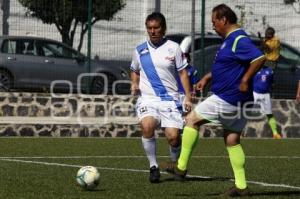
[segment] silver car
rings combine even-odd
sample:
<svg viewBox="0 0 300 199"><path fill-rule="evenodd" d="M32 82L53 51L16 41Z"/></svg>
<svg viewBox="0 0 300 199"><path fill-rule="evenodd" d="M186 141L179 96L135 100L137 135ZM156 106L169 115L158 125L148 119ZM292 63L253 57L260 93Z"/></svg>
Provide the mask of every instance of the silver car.
<svg viewBox="0 0 300 199"><path fill-rule="evenodd" d="M91 60L90 68L88 65L87 57L63 43L48 39L34 37L12 36L0 36L0 43L1 50L0 55L0 91L14 91L12 90L27 91L70 92L89 92L95 94L125 94L129 93L129 74L126 69L129 65L129 61L111 61Z"/></svg>

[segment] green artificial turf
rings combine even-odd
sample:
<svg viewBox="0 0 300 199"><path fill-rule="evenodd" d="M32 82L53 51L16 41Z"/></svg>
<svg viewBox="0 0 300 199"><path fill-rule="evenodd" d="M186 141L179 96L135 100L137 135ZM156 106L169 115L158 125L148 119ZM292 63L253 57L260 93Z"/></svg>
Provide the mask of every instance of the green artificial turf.
<svg viewBox="0 0 300 199"><path fill-rule="evenodd" d="M150 184L148 180L148 174L149 165L144 153L140 139L115 138L0 138L0 171L1 175L0 182L0 198L11 199L78 199L90 199L101 198L110 199L135 198L139 199L192 198L219 198L220 194L233 185L232 177L233 177L226 149L222 139L201 139L196 147L189 165L188 174L190 175L185 182L178 182L173 180L172 176L163 173L159 184ZM284 139L280 140L266 139L243 139L242 143L246 156L246 174L251 194L249 198L300 198L300 139ZM83 191L76 183L75 177L78 169L85 165L91 165L97 167L101 175L100 184L95 191ZM158 162L167 161L169 154L166 139L160 138L157 143Z"/></svg>

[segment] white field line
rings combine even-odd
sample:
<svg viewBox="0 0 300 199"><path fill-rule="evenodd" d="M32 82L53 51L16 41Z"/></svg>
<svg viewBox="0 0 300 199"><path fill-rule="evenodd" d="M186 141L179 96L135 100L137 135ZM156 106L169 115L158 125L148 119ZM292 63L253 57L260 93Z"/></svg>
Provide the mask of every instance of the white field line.
<svg viewBox="0 0 300 199"><path fill-rule="evenodd" d="M112 159L117 158L115 159L130 158L146 158L146 156L134 156L136 155L130 156L117 156L119 155L113 156L106 155L102 156L31 156L33 157L27 156L0 156L0 159L87 159L96 158L103 159L108 158ZM246 156L246 159L300 159L300 156ZM192 156L192 158L197 158L195 159L202 158L228 158L228 156ZM168 158L169 156L165 155L167 156L161 155L163 156L155 156L158 158Z"/></svg>
<svg viewBox="0 0 300 199"><path fill-rule="evenodd" d="M35 161L27 160L10 159L6 158L0 158L1 161L15 162L31 164L38 164L50 166L73 167L71 168L80 168L84 165L75 165L58 163L48 162ZM254 184L266 187L275 187L288 188L293 189L300 190L300 187L283 184L272 184L263 182L251 181L247 181L247 183L252 184ZM100 170L122 171L138 172L143 173L147 173L150 171L146 170L132 169L116 168L102 167L96 167ZM186 175L189 177L211 179L213 179L213 177L206 176L192 175ZM233 179L229 179L229 181L234 181ZM160 173L167 174L166 172L162 172Z"/></svg>

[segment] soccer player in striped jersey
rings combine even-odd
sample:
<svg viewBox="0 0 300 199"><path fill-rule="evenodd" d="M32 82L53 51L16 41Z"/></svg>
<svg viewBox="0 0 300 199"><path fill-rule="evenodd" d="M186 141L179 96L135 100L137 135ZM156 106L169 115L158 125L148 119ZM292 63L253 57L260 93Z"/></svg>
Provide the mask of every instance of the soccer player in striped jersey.
<svg viewBox="0 0 300 199"><path fill-rule="evenodd" d="M150 174L149 181L152 183L158 183L160 178L160 173L156 157L156 149L155 130L158 125L164 129L165 135L170 145L171 160L176 162L180 152L181 140L179 133L179 129L183 128L182 105L179 100L178 85L175 77L179 75L186 94L183 105L187 111L191 109L191 98L187 72L185 68L188 64L178 44L165 38L166 28L166 21L164 16L160 12L155 12L147 16L145 23L148 35L149 35L149 40L137 46L134 51L133 58L131 65L131 91L133 95L140 95L137 101L136 108L137 114L142 130L142 143L150 165Z"/></svg>

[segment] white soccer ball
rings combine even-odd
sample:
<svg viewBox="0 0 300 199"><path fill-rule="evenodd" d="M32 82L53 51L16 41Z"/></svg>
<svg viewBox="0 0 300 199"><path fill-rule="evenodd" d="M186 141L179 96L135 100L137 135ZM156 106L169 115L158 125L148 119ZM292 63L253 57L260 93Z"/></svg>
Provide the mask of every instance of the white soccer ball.
<svg viewBox="0 0 300 199"><path fill-rule="evenodd" d="M81 168L80 168L77 173L76 180L77 182L82 188L87 190L91 190L95 189L98 185L100 181L100 174L96 168L92 166L85 166Z"/></svg>

